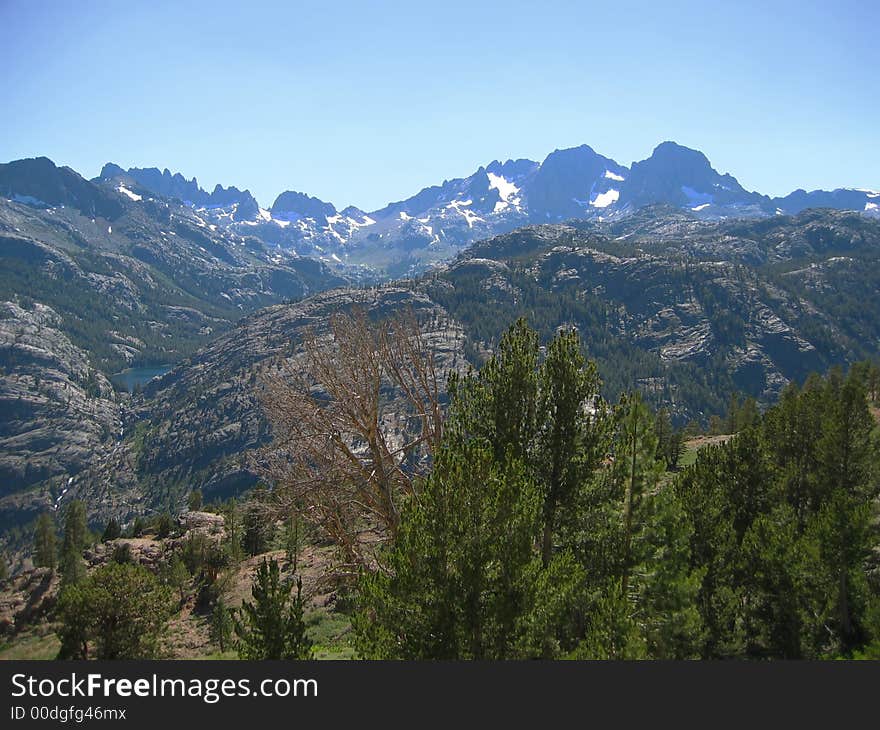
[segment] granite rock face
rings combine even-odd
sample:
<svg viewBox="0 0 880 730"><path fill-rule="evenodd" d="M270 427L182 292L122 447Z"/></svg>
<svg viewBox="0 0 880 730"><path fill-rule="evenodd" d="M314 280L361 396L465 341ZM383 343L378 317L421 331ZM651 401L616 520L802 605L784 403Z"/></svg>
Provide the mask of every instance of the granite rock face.
<svg viewBox="0 0 880 730"><path fill-rule="evenodd" d="M400 287L388 286L364 290L331 290L295 304L270 307L243 320L235 330L221 337L145 389L136 413L142 417L137 426L142 433L136 465L141 479L168 484L184 484L201 489L207 499L221 498L255 484L257 476L250 471L248 455L272 437L260 403L261 373L264 368L277 368L282 360L296 367L303 335L311 327L321 336L327 332L331 314L359 307L373 317L381 318L412 309L425 329L425 336L433 352L442 384L453 369L463 369L468 365L464 355L465 336L460 325L424 294Z"/></svg>
<svg viewBox="0 0 880 730"><path fill-rule="evenodd" d="M90 365L87 353L75 346L62 330L62 319L54 310L37 302L26 308L14 302L2 302L0 306L0 360L3 364L0 380L0 472L0 515L9 510L20 512L24 507L13 495L35 485L52 485L51 491L39 490L30 494L28 500L34 510L47 507L55 508L72 486L76 476L117 445L122 436L121 403L106 377Z"/></svg>

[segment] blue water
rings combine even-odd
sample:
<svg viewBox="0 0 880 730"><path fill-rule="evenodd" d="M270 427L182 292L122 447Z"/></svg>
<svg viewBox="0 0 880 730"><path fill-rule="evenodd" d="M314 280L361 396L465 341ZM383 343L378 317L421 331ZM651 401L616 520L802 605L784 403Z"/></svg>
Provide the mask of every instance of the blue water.
<svg viewBox="0 0 880 730"><path fill-rule="evenodd" d="M171 365L167 366L157 366L133 368L129 368L122 371L111 376L112 382L130 392L131 392L138 386L142 386L152 379L161 376L170 371Z"/></svg>

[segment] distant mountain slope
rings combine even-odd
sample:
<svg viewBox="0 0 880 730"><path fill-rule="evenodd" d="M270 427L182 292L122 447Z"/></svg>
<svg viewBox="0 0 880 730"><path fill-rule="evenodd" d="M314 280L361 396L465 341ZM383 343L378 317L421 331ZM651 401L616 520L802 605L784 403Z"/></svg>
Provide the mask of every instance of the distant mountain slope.
<svg viewBox="0 0 880 730"><path fill-rule="evenodd" d="M109 372L123 364L174 361L249 310L287 299L294 299L345 282L317 261L265 245L262 240L208 223L197 211L120 182L95 184L42 158L0 165L0 179L8 192L0 198L0 300L23 296L53 306L76 344L86 347L98 367Z"/></svg>
<svg viewBox="0 0 880 730"><path fill-rule="evenodd" d="M195 210L120 182L94 184L42 157L0 166L0 468L0 525L9 513L28 515L30 510L52 503L62 491L90 473L101 473L116 485L126 484L131 470L116 464L117 444L129 397L112 389L107 376L129 366L176 363L229 328L244 315L261 307L348 283L315 260L266 246L261 240L210 224Z"/></svg>
<svg viewBox="0 0 880 730"><path fill-rule="evenodd" d="M706 221L673 209L656 209L612 222L528 227L476 244L428 280L429 294L462 322L467 332L478 341L493 342L513 317L529 316L548 337L558 325L573 324L579 328L589 353L595 356L611 393L641 386L655 403L669 407L683 419L723 412L728 395L739 390L771 402L786 382L832 366L880 354L880 223L853 212L807 211L795 217L777 216L766 219Z"/></svg>
<svg viewBox="0 0 880 730"><path fill-rule="evenodd" d="M211 497L223 497L255 483L247 461L248 452L268 439L270 433L258 403L259 371L281 356L294 363L305 327L326 328L331 313L360 304L379 316L414 306L428 326L430 340L446 368L477 364L511 322L523 315L548 339L559 326L577 326L588 356L597 360L608 398L638 387L654 405L669 408L678 423L724 412L732 393L747 393L766 403L774 400L787 382L805 378L808 373L880 353L880 223L850 212L816 212L747 221L704 221L678 210L661 217L657 208L651 229L637 216L609 223L532 225L476 244L451 263L402 287L391 285L362 290L331 290L290 305L278 305L255 313L146 388L126 424L126 442L133 470L128 478L141 484L147 504L179 499L186 488L198 487Z"/></svg>
<svg viewBox="0 0 880 730"><path fill-rule="evenodd" d="M450 370L467 366L463 349L466 341L460 326L426 295L398 286L389 285L373 289L339 289L323 292L297 303L269 307L242 319L235 328L215 340L159 379L153 380L135 400L126 428L126 447L131 468L121 477L125 483L138 482L147 503L155 505L171 502L176 505L184 492L199 485L210 499L224 498L256 483L248 458L254 448L267 443L271 435L259 402L260 374L287 359L295 368L305 330L312 327L320 334L327 333L331 314L358 307L379 318L411 309L423 325L442 383ZM87 497L90 487L83 482L80 493Z"/></svg>

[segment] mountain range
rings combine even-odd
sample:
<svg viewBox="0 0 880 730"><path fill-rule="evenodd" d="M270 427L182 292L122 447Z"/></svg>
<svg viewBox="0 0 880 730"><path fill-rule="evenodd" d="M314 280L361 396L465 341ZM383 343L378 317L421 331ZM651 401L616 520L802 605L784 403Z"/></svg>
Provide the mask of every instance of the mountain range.
<svg viewBox="0 0 880 730"><path fill-rule="evenodd" d="M282 191L269 208L261 208L249 191L218 186L209 194L199 187L196 179L188 180L167 170L132 168L125 170L112 162L105 165L97 181L139 187L153 194L177 198L196 209L214 224L259 237L265 242L321 259L332 266L359 265L386 275L413 274L450 257L471 243L530 223L553 223L573 219L604 221L622 218L648 205L668 205L692 212L700 219L715 220L732 217L764 217L796 213L816 207L861 211L868 215L880 215L880 192L856 189L796 191L779 198L745 190L732 175L717 173L703 153L672 142L662 142L649 158L626 167L586 146L553 151L542 163L525 159L492 162L467 177L443 181L375 211L366 212L352 206L342 209L302 192Z"/></svg>

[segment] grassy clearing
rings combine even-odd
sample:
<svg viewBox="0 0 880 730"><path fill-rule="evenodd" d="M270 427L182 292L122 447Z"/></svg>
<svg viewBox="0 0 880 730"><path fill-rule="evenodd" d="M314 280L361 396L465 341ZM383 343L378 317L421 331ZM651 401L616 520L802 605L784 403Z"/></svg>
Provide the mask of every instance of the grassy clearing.
<svg viewBox="0 0 880 730"><path fill-rule="evenodd" d="M56 658L60 647L60 642L56 634L48 633L44 635L33 634L18 637L12 642L5 642L0 645L0 660L52 660Z"/></svg>
<svg viewBox="0 0 880 730"><path fill-rule="evenodd" d="M733 434L721 434L723 435L705 436L700 436L689 440L685 442L685 451L678 462L679 469L691 466L696 460L698 452L703 448L710 445L719 445L724 443L733 437Z"/></svg>
<svg viewBox="0 0 880 730"><path fill-rule="evenodd" d="M355 651L351 641L351 620L343 614L320 609L316 609L305 616L309 638L314 642L315 658L322 660L339 660L356 658Z"/></svg>
<svg viewBox="0 0 880 730"><path fill-rule="evenodd" d="M194 657L194 659L203 660L237 660L238 656L237 652L233 650L228 650L224 652L218 651L210 654Z"/></svg>

